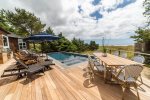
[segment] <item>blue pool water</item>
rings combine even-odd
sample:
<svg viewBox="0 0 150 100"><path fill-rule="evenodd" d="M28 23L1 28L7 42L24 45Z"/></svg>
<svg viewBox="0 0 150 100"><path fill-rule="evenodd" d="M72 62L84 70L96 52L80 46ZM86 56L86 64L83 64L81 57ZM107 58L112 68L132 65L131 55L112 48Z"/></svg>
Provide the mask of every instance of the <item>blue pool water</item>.
<svg viewBox="0 0 150 100"><path fill-rule="evenodd" d="M62 52L55 52L53 53L49 53L48 55L53 58L68 66L79 63L86 61L87 61L87 56L85 55L76 54L72 53Z"/></svg>

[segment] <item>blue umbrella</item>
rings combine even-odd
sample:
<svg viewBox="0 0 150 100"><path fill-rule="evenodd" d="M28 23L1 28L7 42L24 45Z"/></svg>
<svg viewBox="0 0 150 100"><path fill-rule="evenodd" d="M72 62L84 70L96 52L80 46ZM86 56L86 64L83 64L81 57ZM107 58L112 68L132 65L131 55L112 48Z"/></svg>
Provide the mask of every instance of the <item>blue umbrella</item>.
<svg viewBox="0 0 150 100"><path fill-rule="evenodd" d="M51 41L60 39L60 37L46 33L47 32L42 32L37 34L31 35L28 37L23 40L25 40L29 42L33 42L36 43L34 42L39 43L50 42ZM42 49L42 53L43 55L43 51ZM43 46L43 45L42 44L42 46ZM35 48L35 47L34 46L34 48Z"/></svg>
<svg viewBox="0 0 150 100"><path fill-rule="evenodd" d="M40 32L42 33L35 34L30 36L24 39L27 41L32 42L44 42L49 41L58 40L59 38L60 37L49 34L45 32Z"/></svg>

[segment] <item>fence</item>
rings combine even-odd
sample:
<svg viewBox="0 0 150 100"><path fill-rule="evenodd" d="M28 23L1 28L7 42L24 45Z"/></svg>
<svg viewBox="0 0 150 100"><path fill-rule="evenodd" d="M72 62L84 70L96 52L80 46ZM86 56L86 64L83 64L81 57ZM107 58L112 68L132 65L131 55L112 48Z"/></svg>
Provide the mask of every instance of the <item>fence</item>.
<svg viewBox="0 0 150 100"><path fill-rule="evenodd" d="M108 49L107 48L107 53L114 54L115 55L116 53L119 57L120 55L121 57L122 53L126 53L127 54L127 58L130 59L131 59L136 55L141 55L145 58L145 62L143 63L150 65L150 54L146 53L138 52L128 51L122 50Z"/></svg>

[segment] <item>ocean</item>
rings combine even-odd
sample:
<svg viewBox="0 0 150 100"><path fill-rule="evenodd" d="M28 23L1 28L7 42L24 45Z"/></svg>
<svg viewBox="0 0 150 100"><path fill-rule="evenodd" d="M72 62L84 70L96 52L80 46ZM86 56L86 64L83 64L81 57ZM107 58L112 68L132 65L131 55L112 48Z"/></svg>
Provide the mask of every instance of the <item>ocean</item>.
<svg viewBox="0 0 150 100"><path fill-rule="evenodd" d="M115 46L123 46L134 45L135 41L132 39L105 39L104 42L105 45L110 46L114 45ZM94 41L101 46L102 44L102 39L96 39L91 41ZM88 43L89 44L91 40L85 40L84 39L85 43Z"/></svg>

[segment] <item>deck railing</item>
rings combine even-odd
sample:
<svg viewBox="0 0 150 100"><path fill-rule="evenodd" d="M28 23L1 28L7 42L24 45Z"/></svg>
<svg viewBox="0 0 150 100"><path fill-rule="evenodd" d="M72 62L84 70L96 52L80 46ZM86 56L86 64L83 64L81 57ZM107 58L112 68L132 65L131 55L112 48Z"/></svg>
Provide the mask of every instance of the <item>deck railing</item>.
<svg viewBox="0 0 150 100"><path fill-rule="evenodd" d="M122 53L127 53L127 58L132 60L132 58L136 55L140 55L144 56L145 60L145 62L143 63L148 64L150 65L150 54L149 53L137 52L130 51L122 50L108 49L107 48L107 53L113 54L114 52L118 52L118 56L121 56Z"/></svg>
<svg viewBox="0 0 150 100"><path fill-rule="evenodd" d="M6 48L0 48L0 53L10 53L12 51L10 49Z"/></svg>

